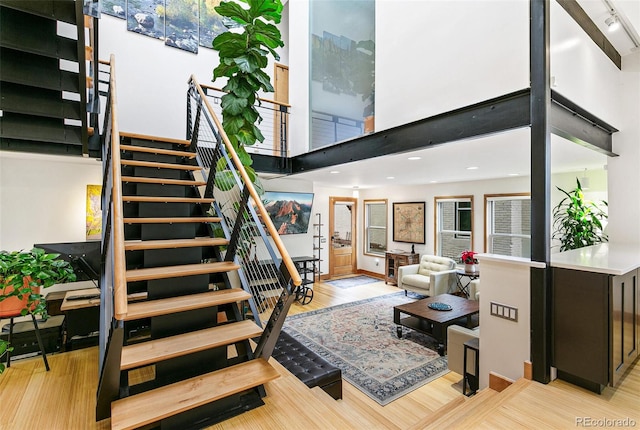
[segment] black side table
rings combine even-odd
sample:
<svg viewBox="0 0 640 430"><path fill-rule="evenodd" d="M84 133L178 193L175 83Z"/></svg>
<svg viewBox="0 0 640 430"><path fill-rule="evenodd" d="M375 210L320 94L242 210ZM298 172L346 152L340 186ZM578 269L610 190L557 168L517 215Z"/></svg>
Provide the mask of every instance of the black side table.
<svg viewBox="0 0 640 430"><path fill-rule="evenodd" d="M465 269L457 269L456 272L457 280L457 284L460 292L464 294L466 298L469 298L469 286L472 280L478 279L481 276L479 271L470 272L466 272ZM463 282L463 278L466 278L464 284Z"/></svg>
<svg viewBox="0 0 640 430"><path fill-rule="evenodd" d="M463 367L464 371L463 380L463 394L466 396L471 396L477 392L479 385L479 338L474 338L463 343L464 349L464 354ZM467 369L468 355L468 350L473 350L475 354L475 365L474 374L470 374ZM467 382L469 386L469 393L467 393Z"/></svg>

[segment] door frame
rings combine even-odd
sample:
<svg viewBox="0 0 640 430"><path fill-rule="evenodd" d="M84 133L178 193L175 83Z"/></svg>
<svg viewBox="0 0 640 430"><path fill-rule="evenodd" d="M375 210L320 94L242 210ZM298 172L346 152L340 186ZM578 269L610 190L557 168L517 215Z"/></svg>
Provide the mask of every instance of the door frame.
<svg viewBox="0 0 640 430"><path fill-rule="evenodd" d="M351 256L352 266L352 274L355 274L357 270L357 229L356 231L357 223L357 205L358 199L353 197L341 197L329 196L329 228L328 232L329 240L328 258L329 260L329 278L334 277L333 245L332 235L335 230L334 209L336 202L345 202L352 203L351 220L351 232L352 252Z"/></svg>

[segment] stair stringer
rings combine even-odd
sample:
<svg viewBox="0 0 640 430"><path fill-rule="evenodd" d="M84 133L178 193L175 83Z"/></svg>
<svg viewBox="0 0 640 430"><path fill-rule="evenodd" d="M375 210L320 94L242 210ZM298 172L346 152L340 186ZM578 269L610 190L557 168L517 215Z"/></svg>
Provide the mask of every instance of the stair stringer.
<svg viewBox="0 0 640 430"><path fill-rule="evenodd" d="M210 261L224 261L221 246L228 245L192 246L173 249L126 250L127 273L132 272L127 290L129 294L146 295L145 305L151 306L172 301L184 301L197 294L212 295L233 290L227 271L219 272ZM185 185L182 181L195 181L191 168L174 168L166 165L194 166L193 157L175 155L172 151L185 150L180 143L144 140L143 146L157 146L163 149L162 154L153 154L146 150L133 155L123 150L122 177L166 177L174 183L167 186L146 181L132 185L123 183L124 220L156 218L161 220L173 217L207 217L211 203L206 199L201 202L171 202L177 198L200 199L196 186ZM231 344L197 351L181 357L173 357L154 363L153 380L132 384L136 378L135 373L145 369L128 369L120 371L119 399L112 403L112 427L117 428L124 421L119 412L126 409L127 398L134 401L138 395L149 395L156 390L165 390L178 384L190 384L193 378L208 378L217 372L232 371L236 366L256 360L249 338L235 339ZM195 309L177 308L175 312L165 307L159 314L138 318L132 311L139 303L130 302L129 312L122 323L122 347L140 342L147 342L213 327L230 325L244 320L242 309L235 300L230 302L221 302ZM205 423L210 424L261 405L265 392L262 382L274 377L272 373L256 379L256 385L203 404L181 411L177 415L159 418L155 424L165 428L199 428ZM206 235L211 237L212 229L209 223L181 223L168 221L159 228L155 224L135 223L125 224L125 238L126 242L165 241L193 240ZM127 202L127 195L146 195L156 192L165 197L168 203L141 201ZM205 273L194 274L194 265L204 263ZM134 145L143 140L124 136L127 145ZM182 265L189 266L188 274L183 277L180 273ZM170 278L163 277L164 266L169 266ZM227 263L236 270L240 268L233 259ZM97 416L104 417L104 408L98 408L102 413ZM210 217L223 224L223 219ZM144 275L132 275L141 270ZM107 352L107 364L112 353ZM117 338L112 334L111 343ZM104 379L112 381L113 377Z"/></svg>

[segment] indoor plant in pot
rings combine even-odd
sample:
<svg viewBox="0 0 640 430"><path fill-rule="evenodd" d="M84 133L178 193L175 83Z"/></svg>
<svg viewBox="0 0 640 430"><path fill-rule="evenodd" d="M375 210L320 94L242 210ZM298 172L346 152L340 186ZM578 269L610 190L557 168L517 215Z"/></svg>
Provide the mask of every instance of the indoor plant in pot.
<svg viewBox="0 0 640 430"><path fill-rule="evenodd" d="M560 242L560 251L566 251L609 241L603 230L603 222L609 217L602 207L607 207L607 202L603 200L599 205L585 198L580 181L576 178L576 187L569 192L557 187L565 196L553 210L553 223L554 231L552 237Z"/></svg>
<svg viewBox="0 0 640 430"><path fill-rule="evenodd" d="M465 267L465 272L468 273L477 271L476 266L478 262L477 258L475 258L476 252L466 250L461 253L461 260Z"/></svg>
<svg viewBox="0 0 640 430"><path fill-rule="evenodd" d="M30 251L0 251L0 317L7 317L30 314L46 316L46 305L40 292L40 288L46 288L58 283L75 281L76 277L70 263L58 258L60 254L47 254L43 249L34 248Z"/></svg>

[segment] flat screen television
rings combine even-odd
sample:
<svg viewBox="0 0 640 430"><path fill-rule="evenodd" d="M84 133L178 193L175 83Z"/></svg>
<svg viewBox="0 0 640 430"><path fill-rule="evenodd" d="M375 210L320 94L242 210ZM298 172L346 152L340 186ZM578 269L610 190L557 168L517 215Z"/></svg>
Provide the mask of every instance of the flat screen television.
<svg viewBox="0 0 640 430"><path fill-rule="evenodd" d="M314 194L312 193L286 192L266 191L262 196L262 201L275 227L280 235L297 234L303 234L307 233L310 219Z"/></svg>

